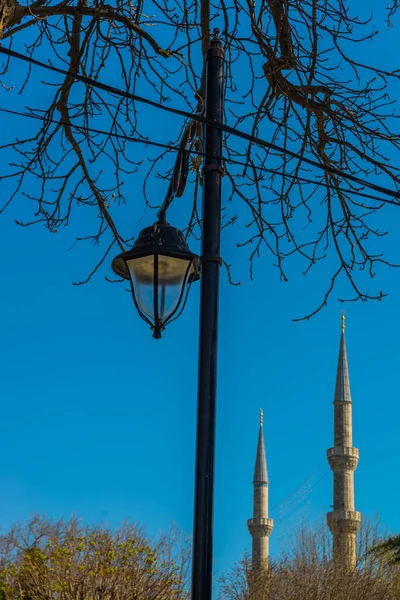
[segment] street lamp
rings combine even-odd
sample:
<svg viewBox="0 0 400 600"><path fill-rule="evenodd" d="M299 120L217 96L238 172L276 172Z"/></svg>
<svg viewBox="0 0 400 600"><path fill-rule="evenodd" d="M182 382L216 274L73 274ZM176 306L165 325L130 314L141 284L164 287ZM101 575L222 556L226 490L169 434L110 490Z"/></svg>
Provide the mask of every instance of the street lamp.
<svg viewBox="0 0 400 600"><path fill-rule="evenodd" d="M214 467L217 376L219 273L222 262L220 255L222 169L222 134L219 125L223 120L224 72L224 51L216 29L207 52L206 61L206 83L204 143L202 235L199 354L194 523L192 563L192 581L191 600L212 600L213 544ZM164 218L173 196L181 195L181 189L176 194L176 182L172 180L165 204L159 212L159 221L141 232L132 249L116 257L111 265L118 275L131 281L133 299L140 315L153 329L155 338L159 338L166 324L177 318L183 309L190 283L199 277L199 259L189 249L181 232L167 224ZM179 154L177 162L177 173L184 173L181 160L185 154Z"/></svg>
<svg viewBox="0 0 400 600"><path fill-rule="evenodd" d="M153 337L159 339L166 325L178 317L184 308L191 283L199 278L199 261L198 256L190 251L182 232L163 220L159 220L151 226L146 228L141 231L133 247L129 250L120 254L113 259L112 268L116 274L130 281L133 300L141 318L148 323L153 331Z"/></svg>

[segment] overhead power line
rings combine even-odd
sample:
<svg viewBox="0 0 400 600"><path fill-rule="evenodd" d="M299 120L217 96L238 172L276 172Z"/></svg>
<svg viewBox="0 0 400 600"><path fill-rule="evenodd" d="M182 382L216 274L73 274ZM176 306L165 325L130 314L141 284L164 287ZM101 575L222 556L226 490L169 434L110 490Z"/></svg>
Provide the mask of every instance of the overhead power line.
<svg viewBox="0 0 400 600"><path fill-rule="evenodd" d="M0 112L28 118L51 123L58 125L69 126L75 129L89 133L93 133L121 139L132 142L139 143L156 147L173 150L179 150L179 147L163 143L156 142L145 138L137 138L123 134L102 130L90 127L83 126L76 124L71 121L67 121L59 120L31 113L25 113L9 109L0 108Z"/></svg>
<svg viewBox="0 0 400 600"><path fill-rule="evenodd" d="M0 52L4 54L43 68L72 78L115 95L146 104L170 113L216 127L225 132L240 138L254 143L260 146L268 148L298 159L305 163L327 172L390 196L400 200L400 193L364 180L356 176L340 171L334 167L330 167L282 147L251 135L237 129L221 123L216 123L197 113L192 113L179 109L168 107L152 100L116 88L79 74L68 71L46 64L31 57L14 51L8 48L0 47Z"/></svg>
<svg viewBox="0 0 400 600"><path fill-rule="evenodd" d="M212 121L203 116L198 113L192 113L179 109L168 107L152 100L116 88L79 74L64 70L44 63L26 55L21 54L8 48L0 47L0 52L4 54L43 68L72 78L115 95L146 104L170 113L185 117L192 120L211 125L234 136L244 139L260 146L268 148L298 159L305 163L327 172L369 188L400 200L400 193L364 180L358 177L341 171L333 167L327 166L312 159L300 155L270 142L266 141L224 124Z"/></svg>
<svg viewBox="0 0 400 600"><path fill-rule="evenodd" d="M9 109L0 108L0 112L51 123L58 125L67 125L77 130L86 133L92 133L125 140L130 142L137 143L173 151L179 151L181 147L142 138L137 138L123 134L98 129L79 125L69 121L68 122L30 113L25 113ZM253 169L273 175L277 175L303 183L310 184L327 189L331 189L345 194L349 194L368 199L396 206L400 206L399 202L376 196L360 191L333 185L303 177L285 173L277 169L272 169L259 165L255 165L236 160L228 157L222 157L224 162L239 166ZM206 157L206 153L191 148L188 152L199 156Z"/></svg>

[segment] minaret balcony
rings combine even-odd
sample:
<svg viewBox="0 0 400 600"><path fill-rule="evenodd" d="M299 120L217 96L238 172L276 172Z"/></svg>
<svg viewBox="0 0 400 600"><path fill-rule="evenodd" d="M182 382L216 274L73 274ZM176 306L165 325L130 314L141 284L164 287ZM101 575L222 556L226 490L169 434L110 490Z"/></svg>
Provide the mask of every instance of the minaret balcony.
<svg viewBox="0 0 400 600"><path fill-rule="evenodd" d="M255 537L266 537L270 535L272 531L273 527L273 520L268 518L257 517L259 518L254 518L248 519L247 523L250 534Z"/></svg>
<svg viewBox="0 0 400 600"><path fill-rule="evenodd" d="M327 522L328 526L332 533L357 533L361 523L361 513L357 511L353 511L344 509L338 509L331 512L327 513Z"/></svg>
<svg viewBox="0 0 400 600"><path fill-rule="evenodd" d="M331 469L335 472L355 471L359 460L359 451L357 448L346 446L336 446L327 450L327 456Z"/></svg>

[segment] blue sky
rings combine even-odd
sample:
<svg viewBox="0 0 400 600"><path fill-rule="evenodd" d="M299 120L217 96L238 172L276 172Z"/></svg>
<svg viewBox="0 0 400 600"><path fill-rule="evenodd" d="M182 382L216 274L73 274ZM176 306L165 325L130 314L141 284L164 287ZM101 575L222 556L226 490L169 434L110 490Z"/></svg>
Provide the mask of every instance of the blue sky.
<svg viewBox="0 0 400 600"><path fill-rule="evenodd" d="M101 252L89 244L69 249L87 225L87 214L53 236L39 226L23 229L13 223L29 211L21 197L16 204L0 218L0 271L2 275L0 306L2 427L0 481L0 524L3 528L36 512L55 517L78 515L88 522L101 521L114 526L126 518L143 523L152 535L168 528L172 520L190 534L192 523L197 372L199 286L193 286L186 309L158 343L135 313L131 299L121 285L109 285L103 278L112 274L107 263L89 285L74 287L71 282L85 278ZM256 262L254 282L249 281L246 251L235 248L237 231L230 227L223 231L222 254L234 267L233 274L243 285L232 287L223 273L221 287L215 511L215 570L224 571L251 546L245 523L252 510L252 477L257 439L259 407L264 407L265 434L270 483L270 508L276 526L271 538L271 553L276 555L295 524L321 519L330 506L332 480L324 453L333 443L333 395L340 330L340 305L335 299L348 290L339 286L326 308L311 320L295 324L292 319L308 312L319 301L329 262L305 279L295 267L284 285L266 255ZM392 532L400 529L398 502L400 483L397 471L400 412L398 397L400 270L381 269L376 277L389 296L381 303L354 303L346 305L348 351L354 408L354 445L360 449L360 461L356 474L356 508L369 518L379 512L383 522ZM400 224L398 209L389 208L377 216L379 226L388 227L392 234L381 242L384 250L400 262L397 230ZM132 204L121 208L122 220L134 235L154 217L144 210L132 186ZM386 29L382 18L383 37L374 47L374 57L386 62L397 32ZM183 197L174 204L170 221L179 226L187 208ZM295 496L278 505L314 472L301 489L302 502ZM1 117L3 131L10 135L17 125ZM0 103L11 107L14 97L1 91ZM166 125L163 114L154 110L151 118ZM160 183L154 194L166 193Z"/></svg>

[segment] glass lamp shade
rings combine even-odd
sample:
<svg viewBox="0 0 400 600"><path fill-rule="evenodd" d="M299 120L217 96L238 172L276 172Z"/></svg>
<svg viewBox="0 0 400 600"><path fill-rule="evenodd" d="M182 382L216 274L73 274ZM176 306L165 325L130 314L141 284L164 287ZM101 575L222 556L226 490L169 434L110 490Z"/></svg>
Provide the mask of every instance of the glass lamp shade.
<svg viewBox="0 0 400 600"><path fill-rule="evenodd" d="M136 258L127 261L131 280L139 308L153 320L160 319L164 321L174 313L186 284L193 269L192 261L185 259L159 254L155 254Z"/></svg>
<svg viewBox="0 0 400 600"><path fill-rule="evenodd" d="M159 222L141 232L132 249L117 256L114 260L112 266L115 272L131 282L132 293L135 305L142 319L146 321L154 332L153 337L160 338L166 324L178 317L183 310L191 283L199 277L199 266L198 257L190 251L182 233L165 222Z"/></svg>

